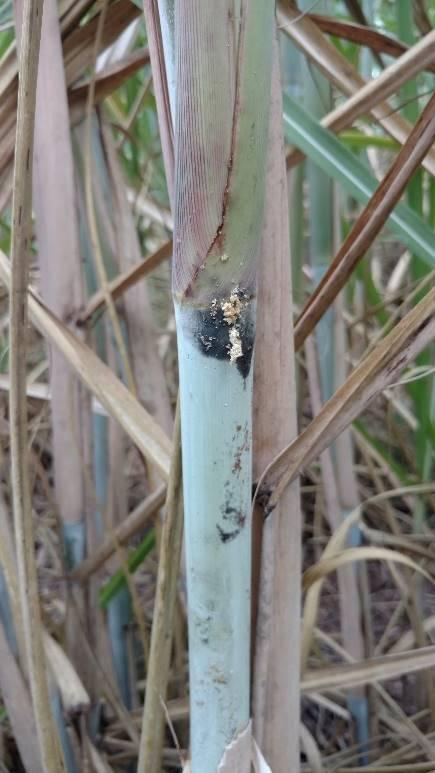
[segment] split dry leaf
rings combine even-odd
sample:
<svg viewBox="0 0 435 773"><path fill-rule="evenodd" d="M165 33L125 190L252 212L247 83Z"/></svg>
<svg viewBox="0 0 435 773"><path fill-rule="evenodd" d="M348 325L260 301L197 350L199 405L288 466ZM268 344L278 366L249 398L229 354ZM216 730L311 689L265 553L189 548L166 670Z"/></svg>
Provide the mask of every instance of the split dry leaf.
<svg viewBox="0 0 435 773"><path fill-rule="evenodd" d="M254 737L252 740L252 762L254 769L255 773L273 773L270 767L267 763Z"/></svg>
<svg viewBox="0 0 435 773"><path fill-rule="evenodd" d="M301 745L313 773L324 773L325 769L323 765L320 751L315 739L306 726L301 723L299 732Z"/></svg>
<svg viewBox="0 0 435 773"><path fill-rule="evenodd" d="M84 711L87 712L90 708L90 697L71 662L58 642L51 636L44 631L44 650L54 676L61 695L63 707L68 715L73 716Z"/></svg>

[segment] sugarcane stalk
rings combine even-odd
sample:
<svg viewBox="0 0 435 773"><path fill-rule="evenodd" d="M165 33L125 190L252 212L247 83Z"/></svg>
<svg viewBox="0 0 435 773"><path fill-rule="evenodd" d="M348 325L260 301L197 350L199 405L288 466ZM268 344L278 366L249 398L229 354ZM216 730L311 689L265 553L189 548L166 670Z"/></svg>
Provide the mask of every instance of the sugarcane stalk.
<svg viewBox="0 0 435 773"><path fill-rule="evenodd" d="M274 17L273 4L252 0L222 2L183 0L176 4L175 27L176 71L176 93L173 293L176 317L179 355L189 632L191 756L192 773L215 773L228 746L249 723L250 574L251 524L252 357L255 333L255 277L263 214ZM249 771L250 760L246 758L244 770Z"/></svg>

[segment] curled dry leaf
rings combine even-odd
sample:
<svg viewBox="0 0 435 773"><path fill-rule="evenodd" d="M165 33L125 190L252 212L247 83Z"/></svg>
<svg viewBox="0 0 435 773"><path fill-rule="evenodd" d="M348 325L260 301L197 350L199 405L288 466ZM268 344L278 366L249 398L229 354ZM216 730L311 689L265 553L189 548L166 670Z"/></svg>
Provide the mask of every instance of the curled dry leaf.
<svg viewBox="0 0 435 773"><path fill-rule="evenodd" d="M303 580L303 587L307 589L327 574L350 562L366 560L382 560L400 563L418 572L428 580L431 584L435 585L435 579L415 561L403 554L386 548L382 548L371 546L363 547L349 548L327 558L322 559L315 566L311 567L304 573Z"/></svg>
<svg viewBox="0 0 435 773"><path fill-rule="evenodd" d="M88 711L90 707L90 699L88 693L69 659L62 648L54 638L45 632L43 640L46 657L52 671L61 694L63 707L68 714L72 715Z"/></svg>

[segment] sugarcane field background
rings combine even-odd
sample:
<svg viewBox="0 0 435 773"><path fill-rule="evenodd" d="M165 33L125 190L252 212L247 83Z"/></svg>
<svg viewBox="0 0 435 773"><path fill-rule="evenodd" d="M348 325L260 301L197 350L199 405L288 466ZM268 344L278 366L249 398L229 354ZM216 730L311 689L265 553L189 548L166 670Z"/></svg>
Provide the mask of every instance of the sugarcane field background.
<svg viewBox="0 0 435 773"><path fill-rule="evenodd" d="M435 756L435 0L162 0L0 0L0 773L253 773L434 773Z"/></svg>

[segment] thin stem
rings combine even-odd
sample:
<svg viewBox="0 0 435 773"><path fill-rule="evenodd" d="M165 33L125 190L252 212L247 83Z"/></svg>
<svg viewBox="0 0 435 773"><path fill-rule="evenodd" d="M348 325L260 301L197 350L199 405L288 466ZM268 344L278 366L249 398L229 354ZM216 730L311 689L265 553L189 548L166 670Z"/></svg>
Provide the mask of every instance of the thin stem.
<svg viewBox="0 0 435 773"><path fill-rule="evenodd" d="M35 557L28 455L28 441L26 385L27 288L28 284L30 243L32 231L32 167L37 77L43 7L43 0L25 0L23 9L22 40L19 67L19 82L16 145L13 194L10 317L10 425L13 499L19 585L31 691L36 725L43 767L47 773L57 773L66 769L51 713L41 629L41 618L38 593L38 583Z"/></svg>
<svg viewBox="0 0 435 773"><path fill-rule="evenodd" d="M100 244L92 185L92 115L95 92L95 74L98 51L101 47L101 42L108 6L108 0L103 0L97 28L94 46L94 71L89 86L86 114L85 159L85 194L89 231L96 268L110 318L116 343L123 366L124 372L130 391L136 395L135 381L115 306L108 281Z"/></svg>
<svg viewBox="0 0 435 773"><path fill-rule="evenodd" d="M95 81L97 58L101 43L108 6L108 0L102 0L101 10L98 22L94 45L94 69L89 85L86 113L85 154L84 164L85 172L85 196L90 238L97 271L102 290L112 326L115 340L123 366L124 374L129 388L133 395L137 396L135 381L128 354L106 272L99 237L92 183L92 115L95 92ZM134 611L138 624L142 646L146 657L148 650L148 639L146 629L144 613L138 595L134 579L129 572L127 559L124 549L120 543L103 507L101 511L104 519L104 525L110 536L123 569L131 596Z"/></svg>
<svg viewBox="0 0 435 773"><path fill-rule="evenodd" d="M148 520L155 515L158 509L164 504L166 487L162 485L153 492L132 511L115 529L115 535L119 543L122 545L132 538L137 532L144 528ZM112 536L108 535L97 549L70 572L70 579L82 582L86 581L95 572L112 556L116 549Z"/></svg>
<svg viewBox="0 0 435 773"><path fill-rule="evenodd" d="M107 284L107 288L112 299L116 299L142 279L162 262L172 256L172 240L169 240L156 250L138 263L136 263L121 273ZM86 307L79 317L80 324L85 324L106 302L106 293L100 288L89 300Z"/></svg>
<svg viewBox="0 0 435 773"><path fill-rule="evenodd" d="M138 773L159 773L161 769L161 758L164 722L163 703L166 699L166 695L169 672L178 574L181 551L183 528L183 512L181 466L181 439L179 405L178 400L174 428L173 451L160 546L160 555L153 618L150 655L148 663L146 690L139 758Z"/></svg>

